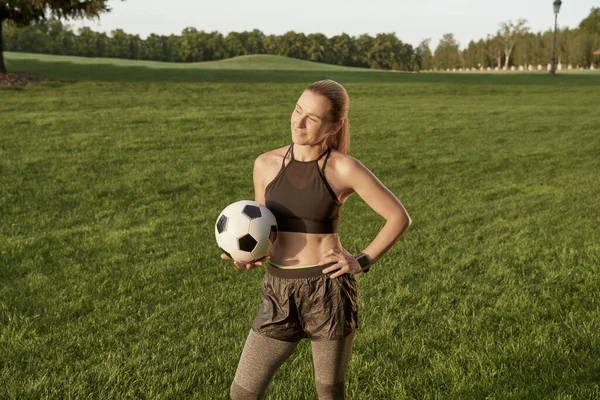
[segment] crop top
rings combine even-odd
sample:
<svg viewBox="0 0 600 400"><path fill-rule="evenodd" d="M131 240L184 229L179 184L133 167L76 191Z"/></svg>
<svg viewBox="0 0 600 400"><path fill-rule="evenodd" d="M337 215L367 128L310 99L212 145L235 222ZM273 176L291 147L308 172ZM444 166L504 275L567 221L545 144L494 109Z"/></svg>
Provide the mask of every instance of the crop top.
<svg viewBox="0 0 600 400"><path fill-rule="evenodd" d="M338 233L339 214L342 203L338 201L337 196L325 179L324 172L327 161L331 152L330 147L315 160L309 161L299 161L294 159L292 143L288 149L283 159L281 168L277 176L267 186L265 190L265 205L273 213L276 218L279 231L312 233ZM326 154L322 170L319 168L318 161ZM286 157L291 151L291 157L288 164L284 166Z"/></svg>

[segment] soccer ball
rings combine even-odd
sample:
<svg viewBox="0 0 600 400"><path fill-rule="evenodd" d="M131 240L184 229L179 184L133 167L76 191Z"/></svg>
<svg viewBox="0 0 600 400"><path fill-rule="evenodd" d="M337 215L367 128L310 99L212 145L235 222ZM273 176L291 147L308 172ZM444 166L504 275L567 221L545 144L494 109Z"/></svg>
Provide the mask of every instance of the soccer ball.
<svg viewBox="0 0 600 400"><path fill-rule="evenodd" d="M246 200L242 200L231 204L222 211L217 219L215 226L215 234L217 243L221 250L235 261L251 262L260 259L269 254L270 249L277 237L278 232L276 219L269 209L257 202Z"/></svg>

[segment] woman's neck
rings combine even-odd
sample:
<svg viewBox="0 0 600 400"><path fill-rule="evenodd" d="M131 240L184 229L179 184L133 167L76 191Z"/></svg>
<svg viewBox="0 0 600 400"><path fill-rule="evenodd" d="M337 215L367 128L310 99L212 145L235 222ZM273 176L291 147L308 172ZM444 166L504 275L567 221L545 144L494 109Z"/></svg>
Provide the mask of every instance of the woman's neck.
<svg viewBox="0 0 600 400"><path fill-rule="evenodd" d="M298 161L310 161L315 160L328 149L327 145L324 140L323 142L313 145L303 145L293 144L293 151L294 159Z"/></svg>

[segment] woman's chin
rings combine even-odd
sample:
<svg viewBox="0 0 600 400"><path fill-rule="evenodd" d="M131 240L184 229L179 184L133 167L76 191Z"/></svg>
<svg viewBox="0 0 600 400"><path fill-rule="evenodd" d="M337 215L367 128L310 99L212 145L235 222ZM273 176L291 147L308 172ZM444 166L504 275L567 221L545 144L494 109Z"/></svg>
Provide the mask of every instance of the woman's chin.
<svg viewBox="0 0 600 400"><path fill-rule="evenodd" d="M299 134L295 132L293 132L292 135L292 140L295 142L302 142L306 141L306 135Z"/></svg>

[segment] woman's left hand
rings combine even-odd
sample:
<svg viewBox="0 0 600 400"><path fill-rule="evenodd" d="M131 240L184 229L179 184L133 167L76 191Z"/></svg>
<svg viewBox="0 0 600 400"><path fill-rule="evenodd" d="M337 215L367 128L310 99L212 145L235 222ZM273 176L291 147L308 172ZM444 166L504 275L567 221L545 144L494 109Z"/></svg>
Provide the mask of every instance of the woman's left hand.
<svg viewBox="0 0 600 400"><path fill-rule="evenodd" d="M322 265L334 262L336 263L323 270L323 273L326 274L332 271L337 271L329 277L332 278L336 278L346 273L355 274L362 272L362 268L354 256L344 249L332 249L324 254L318 264L318 265Z"/></svg>

